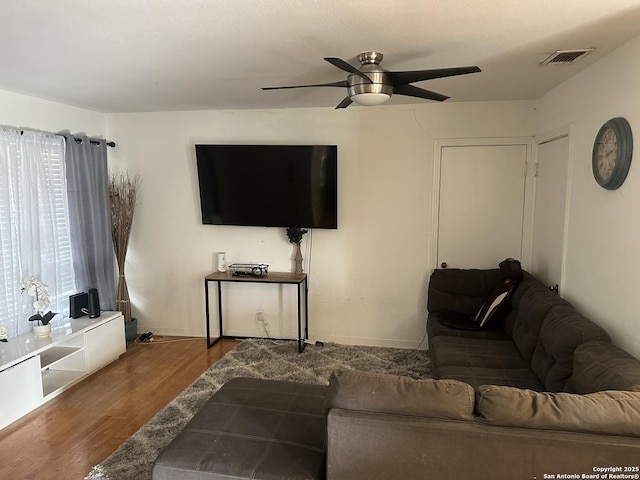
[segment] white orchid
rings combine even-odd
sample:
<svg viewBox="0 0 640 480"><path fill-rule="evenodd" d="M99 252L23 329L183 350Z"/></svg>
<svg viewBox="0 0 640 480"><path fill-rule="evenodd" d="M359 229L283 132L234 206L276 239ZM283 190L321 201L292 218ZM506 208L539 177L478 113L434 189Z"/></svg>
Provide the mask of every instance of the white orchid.
<svg viewBox="0 0 640 480"><path fill-rule="evenodd" d="M29 318L29 321L37 321L39 325L47 325L56 314L50 311L45 314L43 314L48 308L50 304L48 289L48 285L40 280L32 276L22 282L21 283L22 292L26 291L29 296L34 297L33 307L36 313Z"/></svg>
<svg viewBox="0 0 640 480"><path fill-rule="evenodd" d="M49 307L50 303L48 299L45 299L41 298L33 302L33 307L35 311L40 313L43 312Z"/></svg>

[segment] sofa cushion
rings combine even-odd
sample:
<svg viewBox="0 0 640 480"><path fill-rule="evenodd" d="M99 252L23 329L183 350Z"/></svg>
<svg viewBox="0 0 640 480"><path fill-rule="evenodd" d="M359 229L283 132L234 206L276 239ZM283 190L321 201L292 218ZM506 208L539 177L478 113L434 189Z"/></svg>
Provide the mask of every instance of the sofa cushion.
<svg viewBox="0 0 640 480"><path fill-rule="evenodd" d="M509 310L506 314L501 326L507 335L511 338L512 336L513 325L516 317L518 306L523 295L532 285L538 285L540 284L532 275L525 271L523 271L523 279L518 283L518 287L511 296Z"/></svg>
<svg viewBox="0 0 640 480"><path fill-rule="evenodd" d="M474 317L484 302L485 298L493 289L497 285L506 279L505 274L499 269L482 270L478 269L436 269L430 276L428 291L427 309L430 313L437 312L452 311Z"/></svg>
<svg viewBox="0 0 640 480"><path fill-rule="evenodd" d="M518 348L522 356L529 361L532 359L539 337L542 325L544 320L552 308L558 306L569 306L569 304L542 284L536 281L532 281L525 285L519 286L517 291L526 286L526 290L518 300L518 304L515 306L515 297L513 308L517 313L513 322L511 332L511 337Z"/></svg>
<svg viewBox="0 0 640 480"><path fill-rule="evenodd" d="M552 392L559 392L564 390L573 370L573 358L576 348L586 342L594 340L610 341L608 334L600 327L580 314L570 306L557 306L552 308L543 323L531 364L532 369L544 385L546 390Z"/></svg>
<svg viewBox="0 0 640 480"><path fill-rule="evenodd" d="M454 312L441 312L439 317L439 321L446 326L457 330L461 330L480 331L480 326L476 322L474 318L467 315Z"/></svg>
<svg viewBox="0 0 640 480"><path fill-rule="evenodd" d="M570 383L571 387L570 391L583 394L606 390L640 391L640 361L624 351L607 342L599 341L591 341L581 345L575 350L573 362L573 375Z"/></svg>
<svg viewBox="0 0 640 480"><path fill-rule="evenodd" d="M495 425L552 430L640 437L640 393L632 392L611 391L582 395L563 393L541 393L516 388L491 385L487 385L479 387L476 409L481 421Z"/></svg>
<svg viewBox="0 0 640 480"><path fill-rule="evenodd" d="M332 373L329 382L328 408L336 408L359 411L460 420L472 420L474 416L474 391L471 386L454 380L436 380L432 379L416 380L405 377L386 374L375 374L366 372L342 371Z"/></svg>
<svg viewBox="0 0 640 480"><path fill-rule="evenodd" d="M432 339L430 355L432 367L445 366L443 365L456 366L513 369L531 368L529 363L522 358L515 346L510 340L488 340L477 338L462 338L447 336L443 336Z"/></svg>
<svg viewBox="0 0 640 480"><path fill-rule="evenodd" d="M462 315L452 312L436 312L434 313L429 313L427 321L427 335L430 346L433 339L439 336L450 336L468 338L479 338L501 340L511 340L502 329L463 330L458 328L454 328L447 326L444 319L449 316ZM472 317L463 316L473 322Z"/></svg>
<svg viewBox="0 0 640 480"><path fill-rule="evenodd" d="M544 387L534 374L529 368L519 369L487 368L458 366L442 366L438 367L433 367L433 374L434 378L443 378L456 380L467 383L476 389L482 385L503 385L539 391L544 390Z"/></svg>

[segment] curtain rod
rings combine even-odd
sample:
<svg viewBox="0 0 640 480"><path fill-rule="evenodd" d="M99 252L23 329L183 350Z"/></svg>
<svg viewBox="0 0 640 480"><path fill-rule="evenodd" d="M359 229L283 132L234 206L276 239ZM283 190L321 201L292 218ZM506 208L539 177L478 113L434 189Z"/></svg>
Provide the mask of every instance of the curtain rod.
<svg viewBox="0 0 640 480"><path fill-rule="evenodd" d="M95 145L99 145L101 141L105 141L106 146L111 147L115 147L116 143L115 142L101 139L94 139L90 138L89 141L90 143ZM71 136L71 138L73 138L76 143L81 143L82 139L80 138L75 137ZM62 134L58 133L51 132L52 134L56 135L60 135ZM24 132L24 130L20 130L20 131L21 136Z"/></svg>
<svg viewBox="0 0 640 480"><path fill-rule="evenodd" d="M116 143L115 142L106 140L90 139L90 143L95 145L99 145L101 141L105 141L105 144L109 147L115 147ZM74 137L72 137L76 143L81 143L82 139Z"/></svg>

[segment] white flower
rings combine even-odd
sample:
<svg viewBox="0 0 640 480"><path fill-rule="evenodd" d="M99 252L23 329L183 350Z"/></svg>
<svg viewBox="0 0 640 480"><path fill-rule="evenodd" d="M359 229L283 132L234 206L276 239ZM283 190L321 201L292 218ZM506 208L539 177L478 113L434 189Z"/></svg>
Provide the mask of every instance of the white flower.
<svg viewBox="0 0 640 480"><path fill-rule="evenodd" d="M21 287L23 292L26 291L29 296L34 297L33 307L36 312L41 313L48 309L50 302L47 284L32 276L21 282Z"/></svg>
<svg viewBox="0 0 640 480"><path fill-rule="evenodd" d="M43 312L47 310L49 306L50 303L48 299L42 299L42 298L32 303L33 307L36 312Z"/></svg>

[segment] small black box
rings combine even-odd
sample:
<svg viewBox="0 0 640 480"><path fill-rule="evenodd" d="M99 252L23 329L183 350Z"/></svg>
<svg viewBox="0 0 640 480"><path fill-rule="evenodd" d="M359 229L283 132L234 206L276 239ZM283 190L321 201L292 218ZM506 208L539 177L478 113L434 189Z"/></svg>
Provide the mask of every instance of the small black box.
<svg viewBox="0 0 640 480"><path fill-rule="evenodd" d="M70 318L79 318L84 316L88 314L88 294L84 292L69 296L70 308Z"/></svg>

